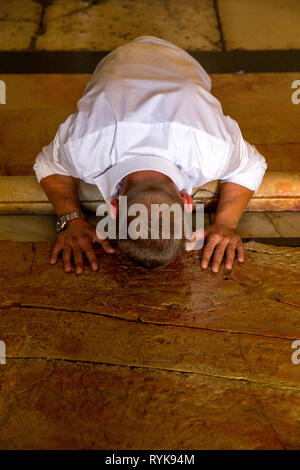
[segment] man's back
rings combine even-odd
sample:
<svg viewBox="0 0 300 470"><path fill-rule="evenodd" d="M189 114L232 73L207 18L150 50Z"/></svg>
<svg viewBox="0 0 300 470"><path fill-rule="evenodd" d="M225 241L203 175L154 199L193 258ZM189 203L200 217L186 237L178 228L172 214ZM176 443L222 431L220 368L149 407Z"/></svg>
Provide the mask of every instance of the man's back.
<svg viewBox="0 0 300 470"><path fill-rule="evenodd" d="M150 36L143 36L114 50L99 63L90 80L78 105L79 112L85 113L85 118L93 120L93 113L97 116L99 110L103 108L105 99L107 106L107 113L91 125L91 129L95 130L101 126L106 126L116 121L121 122L146 124L175 123L190 126L208 133L217 138L230 140L219 101L210 94L211 82L208 75L198 62L182 49L166 41Z"/></svg>
<svg viewBox="0 0 300 470"><path fill-rule="evenodd" d="M182 171L182 178L175 178L179 189L186 188L190 193L193 187L202 185L209 181L218 179L235 182L256 191L265 172L263 157L243 139L237 123L228 116L224 116L220 102L210 93L210 78L203 68L187 53L171 43L151 36L143 36L114 50L99 63L77 105L78 111L62 124L53 142L40 153L34 166L38 179L53 173L71 175L98 186L104 197L108 201L120 180L126 175L127 167L133 169L162 171L169 163L169 170L165 173L172 178L177 169ZM108 172L113 168L113 176Z"/></svg>
<svg viewBox="0 0 300 470"><path fill-rule="evenodd" d="M38 178L60 217L58 221L58 229L71 225L58 239L53 251L52 262L56 262L58 253L63 249L65 269L71 270L70 257L73 250L77 272L82 272L82 249L86 252L93 269L98 267L91 243L97 239L105 249L104 241L97 238L93 227L82 219L74 177L98 186L106 202L117 211L120 195L130 197L133 205L140 199L150 205L165 202L172 191L172 202L191 208L193 202L190 195L194 187L216 179L221 180L220 198L215 223L207 230L202 266L206 267L214 251L212 268L216 273L226 249L227 266L230 270L236 250L239 261L243 261L243 250L240 238L234 232L237 223L253 192L259 187L266 168L266 162L256 149L244 140L237 123L228 116L224 116L220 102L210 94L210 79L201 66L183 50L170 43L151 36L138 38L112 52L99 63L85 90L83 97L79 100L77 113L70 116L60 127L53 141L38 155L34 168ZM175 237L170 245L152 243L152 239L140 243L134 238L120 248L134 259L149 267L160 266L170 262L183 250L184 238L177 247Z"/></svg>

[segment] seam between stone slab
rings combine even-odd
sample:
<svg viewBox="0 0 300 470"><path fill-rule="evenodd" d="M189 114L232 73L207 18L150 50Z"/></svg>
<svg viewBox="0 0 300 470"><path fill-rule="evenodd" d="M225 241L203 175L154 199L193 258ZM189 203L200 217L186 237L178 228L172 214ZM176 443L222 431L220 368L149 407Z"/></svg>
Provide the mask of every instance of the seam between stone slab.
<svg viewBox="0 0 300 470"><path fill-rule="evenodd" d="M213 4L216 16L217 22L217 26L220 36L220 40L222 51L225 51L226 49L226 45L222 27L221 19L220 17L218 5L218 0L213 0Z"/></svg>
<svg viewBox="0 0 300 470"><path fill-rule="evenodd" d="M265 214L266 217L269 221L273 227L275 231L278 235L278 236L282 236L274 224L272 220L266 211Z"/></svg>
<svg viewBox="0 0 300 470"><path fill-rule="evenodd" d="M41 5L41 12L38 25L36 30L31 39L29 47L29 50L35 50L37 40L39 36L45 34L46 30L45 24L44 23L44 19L46 11L47 6L51 5L51 0L34 0Z"/></svg>
<svg viewBox="0 0 300 470"><path fill-rule="evenodd" d="M171 373L174 372L180 374L186 374L199 376L203 376L215 379L219 379L232 381L243 382L259 385L266 387L284 391L287 390L298 392L300 392L300 388L296 387L283 386L257 380L250 379L242 377L225 376L216 374L212 374L190 370L174 369L161 367L157 367L146 365L146 366L134 364L125 364L104 362L98 361L84 360L55 357L33 356L6 356L6 359L13 360L36 360L55 361L68 362L78 364L90 364L98 366L119 367L123 367L131 369L142 369L158 371L162 371Z"/></svg>
<svg viewBox="0 0 300 470"><path fill-rule="evenodd" d="M62 308L49 307L18 303L13 303L9 305L0 305L0 310L4 310L9 309L16 307L20 309L36 309L45 310L64 313L78 313L80 314L96 316L118 321L118 320L140 324L147 325L151 325L163 328L164 327L182 328L190 330L206 331L218 333L224 333L236 335L245 335L258 337L292 341L296 339L296 337L282 336L271 335L244 331L238 331L218 329L203 327L199 326L199 327L183 325L174 324L170 323L161 323L150 321L146 321L142 320L138 315L136 320L127 319L123 317L116 316L95 312ZM147 309L152 309L153 307L146 306ZM211 312L214 310L207 310L207 312Z"/></svg>

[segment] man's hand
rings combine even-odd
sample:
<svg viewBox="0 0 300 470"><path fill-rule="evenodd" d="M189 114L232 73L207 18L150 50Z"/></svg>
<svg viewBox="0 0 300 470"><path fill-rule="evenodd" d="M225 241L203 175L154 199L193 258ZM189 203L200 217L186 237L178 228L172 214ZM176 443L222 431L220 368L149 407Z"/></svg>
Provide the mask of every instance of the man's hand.
<svg viewBox="0 0 300 470"><path fill-rule="evenodd" d="M244 250L241 238L234 232L239 220L253 193L253 191L238 184L229 182L225 182L220 185L220 195L214 224L204 230L204 238L205 244L203 249L203 253L201 265L202 268L207 268L210 260L212 257L212 271L217 273L224 256L225 258L225 268L231 270L236 251L239 263L244 261Z"/></svg>
<svg viewBox="0 0 300 470"><path fill-rule="evenodd" d="M98 271L98 261L92 244L96 242L100 243L107 254L115 252L108 240L100 240L96 234L96 228L83 219L77 219L69 223L66 229L59 234L51 255L50 263L54 265L57 261L59 253L63 250L63 263L65 272L70 272L72 269L71 259L72 255L76 270L76 274L82 274L83 270L83 252L86 255L93 271Z"/></svg>
<svg viewBox="0 0 300 470"><path fill-rule="evenodd" d="M244 261L244 250L241 238L233 231L235 230L229 228L225 225L218 224L214 224L205 229L204 234L205 246L204 244L201 266L203 268L207 268L210 260L212 257L212 271L217 273L224 256L225 258L225 265L226 269L232 269L233 262L236 250L239 263Z"/></svg>

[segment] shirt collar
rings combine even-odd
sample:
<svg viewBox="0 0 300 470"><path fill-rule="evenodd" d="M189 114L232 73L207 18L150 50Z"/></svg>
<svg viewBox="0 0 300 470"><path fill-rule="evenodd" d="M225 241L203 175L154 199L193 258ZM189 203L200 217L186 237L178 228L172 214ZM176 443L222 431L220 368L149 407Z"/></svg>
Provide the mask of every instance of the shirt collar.
<svg viewBox="0 0 300 470"><path fill-rule="evenodd" d="M94 178L95 183L102 194L105 202L109 203L117 188L118 183L126 176L136 171L148 170L152 170L160 172L171 178L179 191L185 189L190 194L192 191L192 183L186 174L183 169L179 169L173 162L163 158L151 156L140 156L136 157L130 157L114 165L98 176Z"/></svg>

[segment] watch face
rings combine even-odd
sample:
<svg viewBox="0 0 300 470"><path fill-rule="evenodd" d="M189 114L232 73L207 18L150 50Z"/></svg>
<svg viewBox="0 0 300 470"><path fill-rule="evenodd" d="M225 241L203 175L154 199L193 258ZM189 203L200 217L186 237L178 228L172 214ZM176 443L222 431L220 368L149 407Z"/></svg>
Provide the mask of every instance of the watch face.
<svg viewBox="0 0 300 470"><path fill-rule="evenodd" d="M60 221L62 220L58 219L56 225L56 229L58 233L63 229L66 223L65 221Z"/></svg>

